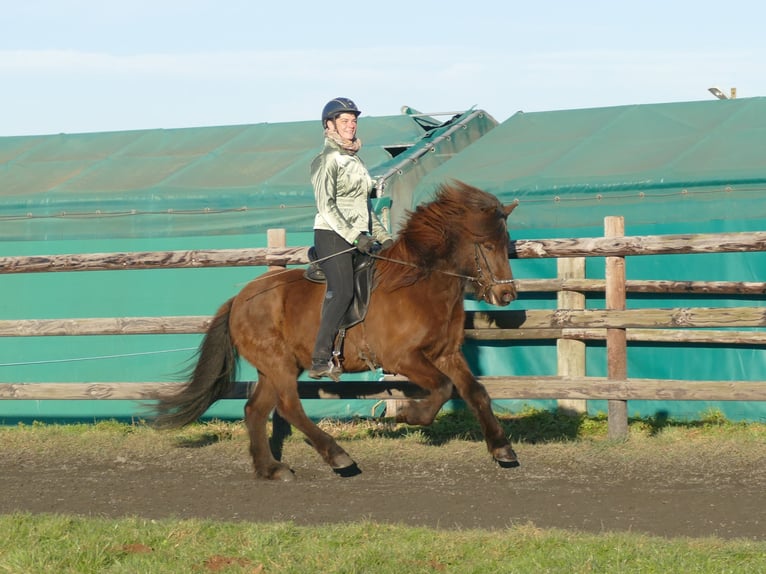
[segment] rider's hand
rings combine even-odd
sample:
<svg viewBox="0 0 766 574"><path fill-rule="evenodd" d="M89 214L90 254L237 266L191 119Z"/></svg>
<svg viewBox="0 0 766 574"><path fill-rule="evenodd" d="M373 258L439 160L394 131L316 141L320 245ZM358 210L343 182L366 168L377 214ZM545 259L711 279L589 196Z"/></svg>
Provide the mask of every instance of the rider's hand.
<svg viewBox="0 0 766 574"><path fill-rule="evenodd" d="M354 245L358 251L362 253L369 254L371 251L375 242L372 237L364 233L360 233L354 242Z"/></svg>

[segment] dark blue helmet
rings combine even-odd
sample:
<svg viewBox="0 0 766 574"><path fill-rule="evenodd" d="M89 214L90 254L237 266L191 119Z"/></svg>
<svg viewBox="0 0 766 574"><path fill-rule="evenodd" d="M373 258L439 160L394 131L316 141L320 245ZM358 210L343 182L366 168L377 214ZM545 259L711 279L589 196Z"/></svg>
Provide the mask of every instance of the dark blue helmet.
<svg viewBox="0 0 766 574"><path fill-rule="evenodd" d="M339 97L328 102L324 107L322 113L322 126L325 127L327 121L333 119L342 113L352 113L359 117L361 112L353 101L348 98Z"/></svg>

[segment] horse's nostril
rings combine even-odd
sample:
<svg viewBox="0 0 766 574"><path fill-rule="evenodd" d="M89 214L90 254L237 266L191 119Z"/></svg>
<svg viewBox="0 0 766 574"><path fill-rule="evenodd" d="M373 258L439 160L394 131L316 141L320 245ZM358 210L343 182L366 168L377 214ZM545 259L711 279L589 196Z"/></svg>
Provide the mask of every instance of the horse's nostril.
<svg viewBox="0 0 766 574"><path fill-rule="evenodd" d="M515 300L517 296L515 290L506 290L502 295L502 299L505 303L509 303L514 300Z"/></svg>

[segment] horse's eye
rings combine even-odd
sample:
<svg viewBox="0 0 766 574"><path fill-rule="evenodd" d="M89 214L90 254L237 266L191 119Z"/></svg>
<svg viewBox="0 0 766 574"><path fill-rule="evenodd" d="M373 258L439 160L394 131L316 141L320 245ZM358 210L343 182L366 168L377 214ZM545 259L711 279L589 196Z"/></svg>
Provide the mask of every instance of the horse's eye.
<svg viewBox="0 0 766 574"><path fill-rule="evenodd" d="M494 244L487 242L488 243L484 243L484 248L488 251L494 251L495 249L495 248Z"/></svg>

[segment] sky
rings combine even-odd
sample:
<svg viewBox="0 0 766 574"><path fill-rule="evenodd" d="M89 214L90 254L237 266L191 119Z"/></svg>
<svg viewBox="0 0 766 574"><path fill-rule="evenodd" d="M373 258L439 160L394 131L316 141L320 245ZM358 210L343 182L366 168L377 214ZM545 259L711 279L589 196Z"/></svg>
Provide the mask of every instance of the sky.
<svg viewBox="0 0 766 574"><path fill-rule="evenodd" d="M174 128L318 120L324 103L338 96L351 97L366 116L398 115L403 105L434 114L480 108L501 122L520 110L526 112L713 99L707 88L718 85L726 95L735 86L739 98L766 95L766 5L760 0L610 0L493 0L348 1L328 0L0 0L0 136Z"/></svg>

